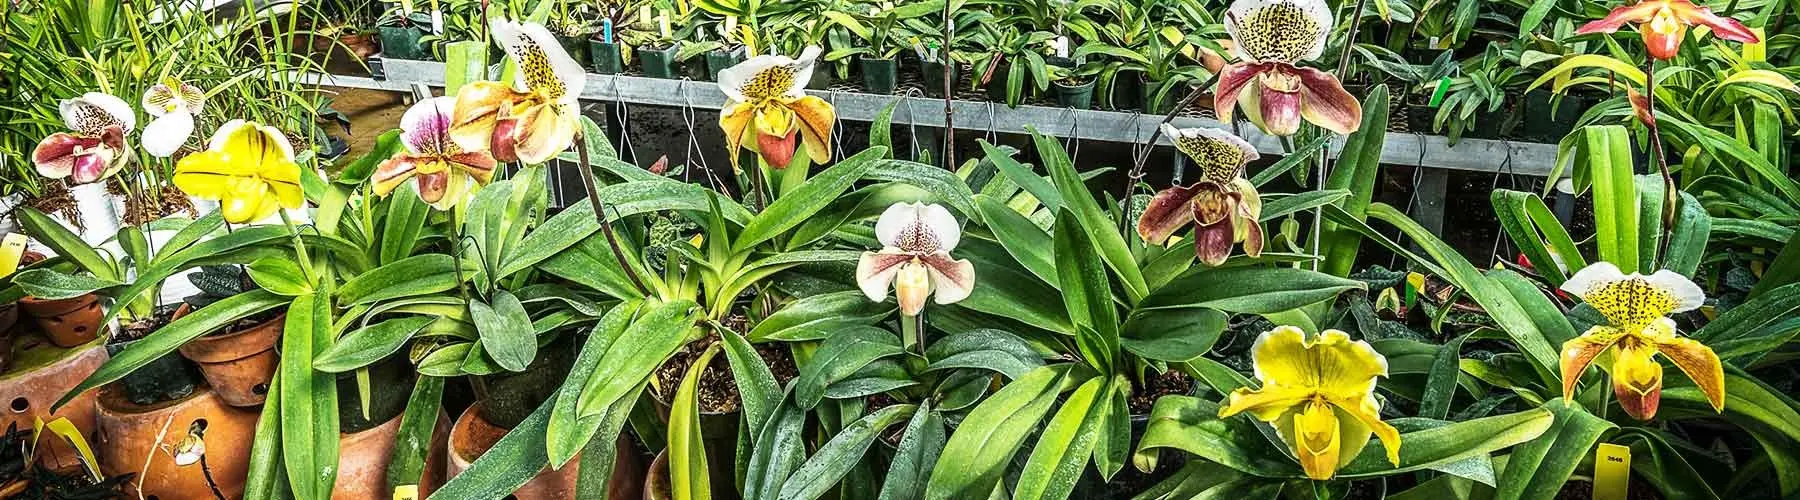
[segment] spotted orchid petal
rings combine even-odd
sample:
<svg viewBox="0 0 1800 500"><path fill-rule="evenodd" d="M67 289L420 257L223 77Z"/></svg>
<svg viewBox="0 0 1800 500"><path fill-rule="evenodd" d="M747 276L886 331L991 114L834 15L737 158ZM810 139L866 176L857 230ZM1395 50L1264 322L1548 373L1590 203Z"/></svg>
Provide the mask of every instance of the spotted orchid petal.
<svg viewBox="0 0 1800 500"><path fill-rule="evenodd" d="M1346 91L1336 77L1326 72L1311 68L1291 68L1299 78L1299 110L1302 117L1308 122L1339 134L1347 135L1359 129L1362 118L1362 108L1357 99Z"/></svg>
<svg viewBox="0 0 1800 500"><path fill-rule="evenodd" d="M1708 26L1716 36L1723 39L1747 43L1759 42L1760 37L1737 20L1714 14L1709 8L1693 4L1690 0L1648 0L1615 8L1605 18L1587 23L1577 30L1578 34L1615 32L1626 24L1637 24L1648 52L1653 58L1668 60L1676 55L1689 27L1694 26Z"/></svg>
<svg viewBox="0 0 1800 500"><path fill-rule="evenodd" d="M480 81L467 84L457 91L448 133L452 141L465 151L489 151L493 146L495 136L510 137L512 133L496 134L502 119L511 114L514 104L529 99L529 94L522 93L498 82Z"/></svg>
<svg viewBox="0 0 1800 500"><path fill-rule="evenodd" d="M1254 63L1234 63L1224 67L1219 74L1219 82L1214 97L1214 109L1221 122L1232 123L1234 111L1239 104L1240 96L1254 84L1259 74L1272 67L1272 64Z"/></svg>
<svg viewBox="0 0 1800 500"><path fill-rule="evenodd" d="M766 162L777 168L786 168L797 153L796 146L804 148L806 157L814 163L828 162L831 156L830 137L836 118L832 106L819 97L806 95L804 89L821 49L809 46L798 58L762 54L719 72L719 85L729 100L720 112L720 126L725 134L734 170L741 170L736 152L740 147L759 153Z"/></svg>
<svg viewBox="0 0 1800 500"><path fill-rule="evenodd" d="M512 153L519 161L529 164L542 164L572 146L576 135L580 131L579 110L575 105L541 104L529 108L518 118L511 141L504 141L514 146Z"/></svg>
<svg viewBox="0 0 1800 500"><path fill-rule="evenodd" d="M1157 193L1149 202L1137 225L1138 235L1146 242L1152 245L1162 245L1177 231L1195 222L1191 206L1201 184L1196 184L1189 186L1175 186Z"/></svg>
<svg viewBox="0 0 1800 500"><path fill-rule="evenodd" d="M1372 434L1381 439L1390 462L1398 465L1401 442L1398 430L1378 419L1380 406L1373 393L1377 378L1388 375L1387 360L1364 341L1352 341L1342 331L1328 330L1311 340L1299 328L1283 326L1260 335L1251 349L1254 374L1261 383L1259 388L1240 388L1229 394L1218 415L1223 419L1245 411L1274 426L1293 451L1307 477L1322 480L1333 477L1336 471L1358 454Z"/></svg>
<svg viewBox="0 0 1800 500"><path fill-rule="evenodd" d="M1712 349L1691 338L1678 336L1675 332L1675 326L1672 320L1665 318L1658 323L1661 328L1654 328L1655 333L1649 337L1657 352L1672 361L1682 372L1688 376L1708 399L1709 404L1717 411L1722 412L1725 405L1725 396L1726 392L1722 361Z"/></svg>
<svg viewBox="0 0 1800 500"><path fill-rule="evenodd" d="M77 98L62 100L59 104L59 112L67 128L83 135L98 136L109 126L117 125L127 134L135 129L135 116L127 103L118 97L109 94L97 92L89 92Z"/></svg>
<svg viewBox="0 0 1800 500"><path fill-rule="evenodd" d="M457 99L449 96L442 96L419 101L411 106L403 115L400 122L400 142L410 153L424 155L435 155L448 154L455 148L460 150L450 138L449 132Z"/></svg>
<svg viewBox="0 0 1800 500"><path fill-rule="evenodd" d="M541 24L516 22L503 19L494 19L490 23L494 37L506 51L518 69L515 73L515 86L517 90L534 94L549 103L576 104L584 88L586 80L585 70L566 52L551 32Z"/></svg>
<svg viewBox="0 0 1800 500"><path fill-rule="evenodd" d="M1293 63L1318 58L1325 48L1328 35L1333 25L1332 11L1324 0L1235 0L1226 13L1225 25L1233 41L1232 51L1240 61Z"/></svg>
<svg viewBox="0 0 1800 500"><path fill-rule="evenodd" d="M1680 274L1667 270L1660 270L1648 277L1637 273L1624 274L1615 264L1600 261L1580 270L1563 283L1560 289L1580 297L1609 321L1611 325L1632 334L1671 313L1691 311L1701 306L1706 298L1699 286Z"/></svg>

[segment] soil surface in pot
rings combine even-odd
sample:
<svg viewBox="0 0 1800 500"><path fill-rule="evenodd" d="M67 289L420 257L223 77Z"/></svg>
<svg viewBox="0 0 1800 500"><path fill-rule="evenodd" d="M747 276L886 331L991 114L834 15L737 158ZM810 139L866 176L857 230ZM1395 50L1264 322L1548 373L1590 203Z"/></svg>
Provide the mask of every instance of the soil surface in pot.
<svg viewBox="0 0 1800 500"><path fill-rule="evenodd" d="M1589 481L1570 479L1560 490L1554 498L1556 500L1587 500L1593 498L1593 483ZM1627 495L1627 500L1660 500L1664 498L1651 484L1634 474L1630 478Z"/></svg>
<svg viewBox="0 0 1800 500"><path fill-rule="evenodd" d="M716 355L701 376L697 389L699 410L704 413L728 413L737 411L742 404L726 355L721 353ZM685 345L657 370L657 386L668 392L661 397L666 400L672 398L674 389L678 388L688 369L707 348L717 341L717 337L710 334L707 338ZM777 344L767 343L753 345L758 354L769 367L776 381L777 387L782 387L799 374L790 351Z"/></svg>
<svg viewBox="0 0 1800 500"><path fill-rule="evenodd" d="M1132 392L1128 399L1128 404L1131 415L1148 415L1156 400L1164 395L1183 395L1190 394L1194 385L1194 380L1188 375L1178 370L1171 369L1161 374L1153 374L1146 378L1139 387L1135 381Z"/></svg>
<svg viewBox="0 0 1800 500"><path fill-rule="evenodd" d="M26 205L47 214L58 215L78 225L81 218L80 210L68 186L62 182L51 181L41 185L42 190L39 196L26 201Z"/></svg>
<svg viewBox="0 0 1800 500"><path fill-rule="evenodd" d="M122 326L110 343L117 343L141 339L171 322L174 314L180 303L175 304L166 304L156 307L150 317L141 319Z"/></svg>

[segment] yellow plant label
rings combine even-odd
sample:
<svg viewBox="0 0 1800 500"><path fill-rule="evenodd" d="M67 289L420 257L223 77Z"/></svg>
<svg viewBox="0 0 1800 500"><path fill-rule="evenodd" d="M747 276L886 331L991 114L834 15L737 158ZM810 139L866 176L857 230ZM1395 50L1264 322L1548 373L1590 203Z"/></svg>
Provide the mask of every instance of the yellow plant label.
<svg viewBox="0 0 1800 500"><path fill-rule="evenodd" d="M17 233L7 233L0 241L0 277L9 276L18 269L27 244L27 236Z"/></svg>
<svg viewBox="0 0 1800 500"><path fill-rule="evenodd" d="M1625 500L1627 496L1629 480L1631 456L1629 447L1613 444L1603 443L1598 446L1595 462L1592 499L1597 500Z"/></svg>
<svg viewBox="0 0 1800 500"><path fill-rule="evenodd" d="M418 485L402 485L395 488L393 496L393 500L418 500Z"/></svg>

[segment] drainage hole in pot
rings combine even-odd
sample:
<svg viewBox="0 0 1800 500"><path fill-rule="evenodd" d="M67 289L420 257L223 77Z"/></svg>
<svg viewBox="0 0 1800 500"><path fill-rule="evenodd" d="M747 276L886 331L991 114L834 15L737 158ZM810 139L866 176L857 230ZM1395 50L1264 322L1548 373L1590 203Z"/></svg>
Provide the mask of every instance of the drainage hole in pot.
<svg viewBox="0 0 1800 500"><path fill-rule="evenodd" d="M160 498L156 495L149 495L145 497L145 500L160 500Z"/></svg>
<svg viewBox="0 0 1800 500"><path fill-rule="evenodd" d="M24 397L17 397L10 402L9 407L15 413L22 413L30 408L30 402Z"/></svg>
<svg viewBox="0 0 1800 500"><path fill-rule="evenodd" d="M79 325L74 328L75 333L86 333L89 328L85 325Z"/></svg>
<svg viewBox="0 0 1800 500"><path fill-rule="evenodd" d="M266 395L269 388L267 383L260 383L255 385L251 389L252 393L256 395Z"/></svg>

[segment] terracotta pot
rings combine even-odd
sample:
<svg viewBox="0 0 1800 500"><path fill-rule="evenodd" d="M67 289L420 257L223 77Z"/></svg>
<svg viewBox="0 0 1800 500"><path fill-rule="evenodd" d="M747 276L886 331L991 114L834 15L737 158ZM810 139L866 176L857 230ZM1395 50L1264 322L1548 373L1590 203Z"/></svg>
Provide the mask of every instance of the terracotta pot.
<svg viewBox="0 0 1800 500"><path fill-rule="evenodd" d="M388 486L387 468L401 427L402 416L395 416L383 424L357 433L340 435L339 471L332 495L332 500L388 500L395 497ZM439 486L443 475L443 452L449 433L449 418L440 412L427 456L422 479L419 485L418 498L425 498Z"/></svg>
<svg viewBox="0 0 1800 500"><path fill-rule="evenodd" d="M507 433L508 429L493 425L481 416L480 407L485 403L477 401L459 417L451 431L449 441L449 477L453 477L470 467L473 461L497 442ZM571 500L576 498L576 489L579 476L580 457L578 456L559 470L544 470L513 493L509 498L520 500ZM644 472L628 436L622 434L615 443L616 457L611 477L607 484L608 498L633 498L641 495L640 488Z"/></svg>
<svg viewBox="0 0 1800 500"><path fill-rule="evenodd" d="M57 417L66 417L86 436L91 444L94 440L96 425L95 410L96 390L84 392L53 413L49 409L58 399L99 368L108 358L105 347L97 344L78 350L58 349L35 337L18 338L19 366L11 373L0 373L0 417L0 431L15 423L22 429L30 429L38 418L50 421ZM39 463L54 469L80 466L79 456L63 439L44 439L50 444L38 455Z"/></svg>
<svg viewBox="0 0 1800 500"><path fill-rule="evenodd" d="M355 33L357 34L341 35L336 39L349 49L350 53L360 60L365 60L379 51L379 47L376 41L375 35L370 33Z"/></svg>
<svg viewBox="0 0 1800 500"><path fill-rule="evenodd" d="M109 387L100 390L97 408L98 432L94 447L106 475L135 474L125 485L125 496L132 498L185 499L214 497L207 479L208 472L219 491L228 498L238 498L243 494L259 411L228 406L210 389L203 386L185 398L148 405L137 405L124 398L120 390ZM172 450L187 437L189 429L203 420L203 441L211 445L205 448L204 460L187 465L176 465Z"/></svg>
<svg viewBox="0 0 1800 500"><path fill-rule="evenodd" d="M98 337L100 324L105 310L100 306L99 296L92 293L73 298L48 300L31 297L23 297L18 303L24 314L30 317L52 343L62 347L73 347L92 341Z"/></svg>
<svg viewBox="0 0 1800 500"><path fill-rule="evenodd" d="M269 384L278 366L279 358L274 349L281 336L285 319L283 314L253 327L233 332L204 335L182 345L179 349L183 356L197 363L208 383L223 401L230 405L243 407L260 405L265 401ZM186 303L175 314L175 318L185 317L188 307Z"/></svg>

